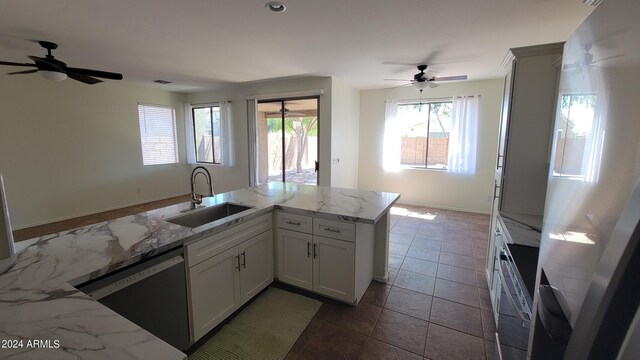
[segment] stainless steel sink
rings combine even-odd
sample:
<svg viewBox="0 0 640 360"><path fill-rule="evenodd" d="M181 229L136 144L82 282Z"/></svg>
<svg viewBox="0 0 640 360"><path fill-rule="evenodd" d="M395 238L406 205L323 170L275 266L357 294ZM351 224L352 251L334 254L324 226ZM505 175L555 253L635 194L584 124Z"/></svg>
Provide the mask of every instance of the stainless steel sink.
<svg viewBox="0 0 640 360"><path fill-rule="evenodd" d="M165 220L167 221L176 224L191 228L199 227L199 226L222 219L241 212L251 209L252 207L229 203L224 203L217 205L208 207L201 209L197 209L184 215Z"/></svg>

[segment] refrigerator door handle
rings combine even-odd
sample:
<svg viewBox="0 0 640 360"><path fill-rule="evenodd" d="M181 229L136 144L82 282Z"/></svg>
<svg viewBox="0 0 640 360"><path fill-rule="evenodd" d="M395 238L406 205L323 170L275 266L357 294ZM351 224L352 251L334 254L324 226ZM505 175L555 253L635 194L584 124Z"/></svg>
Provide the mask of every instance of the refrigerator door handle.
<svg viewBox="0 0 640 360"><path fill-rule="evenodd" d="M503 273L502 266L498 266L498 272L500 279L501 283L504 284L506 294L510 301L514 307L519 317L521 318L523 327L530 326L530 319L525 313L518 305L518 304L513 297L507 284L506 279Z"/></svg>

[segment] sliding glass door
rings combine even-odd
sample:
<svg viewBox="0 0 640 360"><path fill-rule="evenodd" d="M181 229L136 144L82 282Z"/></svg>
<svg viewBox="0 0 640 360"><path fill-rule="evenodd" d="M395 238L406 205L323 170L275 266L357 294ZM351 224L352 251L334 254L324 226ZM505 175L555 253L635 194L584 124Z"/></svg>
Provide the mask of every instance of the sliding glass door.
<svg viewBox="0 0 640 360"><path fill-rule="evenodd" d="M319 98L314 98L270 100L258 102L257 111L257 171L258 183L264 183L272 181L278 181L317 185L318 173L318 108Z"/></svg>

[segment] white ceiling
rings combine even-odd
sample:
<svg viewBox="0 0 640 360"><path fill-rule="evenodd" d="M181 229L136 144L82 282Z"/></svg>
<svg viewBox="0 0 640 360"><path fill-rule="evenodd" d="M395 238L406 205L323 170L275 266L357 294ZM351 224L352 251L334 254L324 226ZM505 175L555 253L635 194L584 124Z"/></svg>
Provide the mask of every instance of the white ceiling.
<svg viewBox="0 0 640 360"><path fill-rule="evenodd" d="M120 0L98 1L74 0L3 0L0 4L0 61L29 62L27 55L43 56L46 51L28 39L47 40L60 44L54 55L69 65L123 73L126 80L149 84L156 78L174 82L164 88L175 91L195 91L219 88L230 84L301 75L337 77L359 89L393 87L402 83L382 80L386 78L411 78L417 71L414 66L428 59L438 76L468 75L470 80L501 77L505 71L499 66L508 48L566 40L593 8L575 0L283 0L288 10L283 13L270 13L265 8L266 0ZM16 71L20 68L2 66L0 71ZM404 63L412 65L396 65L388 63Z"/></svg>

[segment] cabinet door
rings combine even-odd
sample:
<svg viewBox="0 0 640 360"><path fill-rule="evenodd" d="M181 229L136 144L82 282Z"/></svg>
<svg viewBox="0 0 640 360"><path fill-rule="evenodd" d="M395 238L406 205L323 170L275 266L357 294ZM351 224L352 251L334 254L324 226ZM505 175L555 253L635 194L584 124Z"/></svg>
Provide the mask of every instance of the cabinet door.
<svg viewBox="0 0 640 360"><path fill-rule="evenodd" d="M241 296L242 303L244 303L270 284L273 280L273 237L271 231L267 231L242 243L238 247L238 252L240 256L241 269L240 270Z"/></svg>
<svg viewBox="0 0 640 360"><path fill-rule="evenodd" d="M278 266L278 276L280 281L306 289L312 290L312 267L313 263L311 257L313 239L313 235L286 230L277 229L278 252L277 256Z"/></svg>
<svg viewBox="0 0 640 360"><path fill-rule="evenodd" d="M319 236L313 236L313 290L321 294L338 299L346 301L350 303L354 301L355 265L355 244L351 242L342 241Z"/></svg>
<svg viewBox="0 0 640 360"><path fill-rule="evenodd" d="M195 342L236 310L241 304L239 261L237 246L189 268L189 280L192 326Z"/></svg>

